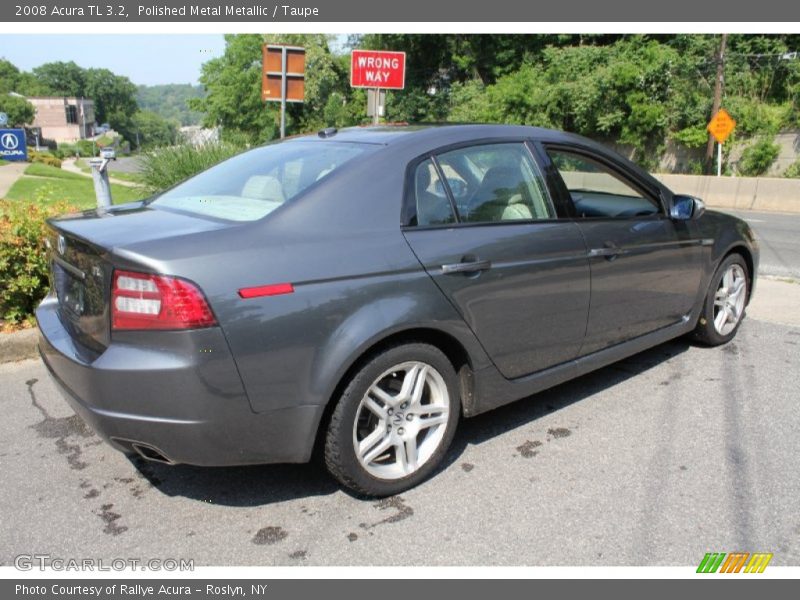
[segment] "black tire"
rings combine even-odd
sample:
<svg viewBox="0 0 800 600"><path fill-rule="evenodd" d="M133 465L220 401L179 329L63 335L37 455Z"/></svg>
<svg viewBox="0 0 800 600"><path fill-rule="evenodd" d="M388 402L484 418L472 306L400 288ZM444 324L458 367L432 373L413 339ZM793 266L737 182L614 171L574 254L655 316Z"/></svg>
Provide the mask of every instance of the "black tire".
<svg viewBox="0 0 800 600"><path fill-rule="evenodd" d="M698 341L709 346L716 346L724 344L734 338L745 316L746 306L749 299L751 284L751 275L745 260L738 252L729 255L720 263L711 280L697 325L692 336ZM717 330L714 324L715 298L722 279L725 272L734 264L739 265L744 271L746 284L744 306L738 321L731 331L723 335Z"/></svg>
<svg viewBox="0 0 800 600"><path fill-rule="evenodd" d="M374 497L384 497L394 495L414 487L430 476L439 466L453 439L460 414L460 400L456 373L448 358L436 347L423 343L407 343L386 349L368 359L352 377L337 402L330 419L325 439L324 456L327 469L343 486L359 495ZM417 361L433 367L443 379L449 398L449 410L443 436L435 450L417 470L402 478L390 479L379 478L370 473L360 462L354 446L354 429L362 400L370 388L382 375L396 366L410 361Z"/></svg>

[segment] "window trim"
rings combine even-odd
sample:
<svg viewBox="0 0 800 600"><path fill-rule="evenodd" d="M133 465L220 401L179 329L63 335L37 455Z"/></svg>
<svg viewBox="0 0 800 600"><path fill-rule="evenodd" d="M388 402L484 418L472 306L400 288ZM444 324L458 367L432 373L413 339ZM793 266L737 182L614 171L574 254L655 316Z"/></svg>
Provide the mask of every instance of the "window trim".
<svg viewBox="0 0 800 600"><path fill-rule="evenodd" d="M575 144L556 142L540 142L542 160L546 161L550 177L549 182L553 189L551 193L556 192L568 206L573 220L579 221L619 221L634 220L638 221L668 218L663 195L660 189L650 187L627 168L611 158L593 151L589 148ZM560 173L549 155L548 150L559 151L583 157L606 168L625 184L638 191L646 198L653 202L658 209L656 213L651 215L615 217L608 216L592 217L585 217L578 215L568 189Z"/></svg>
<svg viewBox="0 0 800 600"><path fill-rule="evenodd" d="M457 228L512 225L517 224L552 223L564 219L561 213L559 204L553 196L548 176L537 154L531 146L531 137L508 137L506 138L484 138L453 143L430 150L410 160L407 166L404 181L403 204L401 210L401 230L436 230ZM438 161L438 155L466 148L499 144L518 144L526 150L529 158L543 181L546 199L555 216L545 218L523 219L476 222L463 222L457 209L452 191ZM432 161L442 182L451 205L455 219L455 223L422 226L409 224L416 216L416 198L414 182L417 167L428 158Z"/></svg>

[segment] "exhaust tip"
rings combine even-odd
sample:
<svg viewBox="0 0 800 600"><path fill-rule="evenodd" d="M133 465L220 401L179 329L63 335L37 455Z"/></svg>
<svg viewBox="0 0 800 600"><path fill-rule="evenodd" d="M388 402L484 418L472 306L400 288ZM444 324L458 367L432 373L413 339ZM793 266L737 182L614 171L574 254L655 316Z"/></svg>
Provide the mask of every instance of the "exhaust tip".
<svg viewBox="0 0 800 600"><path fill-rule="evenodd" d="M162 452L151 446L134 442L131 447L141 456L147 460L167 464L174 464L173 461L169 460Z"/></svg>

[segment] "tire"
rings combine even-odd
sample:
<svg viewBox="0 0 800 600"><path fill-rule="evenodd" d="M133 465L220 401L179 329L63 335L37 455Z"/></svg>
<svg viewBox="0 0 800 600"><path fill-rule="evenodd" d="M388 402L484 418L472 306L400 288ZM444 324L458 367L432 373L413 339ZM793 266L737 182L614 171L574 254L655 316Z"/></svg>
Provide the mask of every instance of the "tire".
<svg viewBox="0 0 800 600"><path fill-rule="evenodd" d="M327 469L343 486L360 495L378 497L394 495L418 485L437 469L453 439L460 414L460 401L455 370L445 355L436 347L422 343L409 343L389 348L369 358L350 380L339 398L331 416L325 439L324 456Z"/></svg>
<svg viewBox="0 0 800 600"><path fill-rule="evenodd" d="M749 298L751 277L745 260L740 254L734 253L726 257L719 265L712 278L694 334L695 339L709 346L715 346L727 343L735 336L745 315L745 309ZM720 314L727 311L728 316L723 318ZM727 287L723 284L727 279Z"/></svg>

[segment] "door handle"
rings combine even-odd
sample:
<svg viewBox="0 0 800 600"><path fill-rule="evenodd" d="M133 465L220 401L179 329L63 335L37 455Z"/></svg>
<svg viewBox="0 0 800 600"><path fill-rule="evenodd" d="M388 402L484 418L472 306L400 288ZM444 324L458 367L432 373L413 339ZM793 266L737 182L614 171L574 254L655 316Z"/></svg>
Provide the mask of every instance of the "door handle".
<svg viewBox="0 0 800 600"><path fill-rule="evenodd" d="M482 260L478 261L464 262L442 265L442 274L465 273L473 273L484 270L487 270L491 268L491 261L487 260Z"/></svg>
<svg viewBox="0 0 800 600"><path fill-rule="evenodd" d="M589 250L588 255L591 258L603 257L610 261L613 260L618 256L627 252L609 241L603 248L596 248Z"/></svg>

